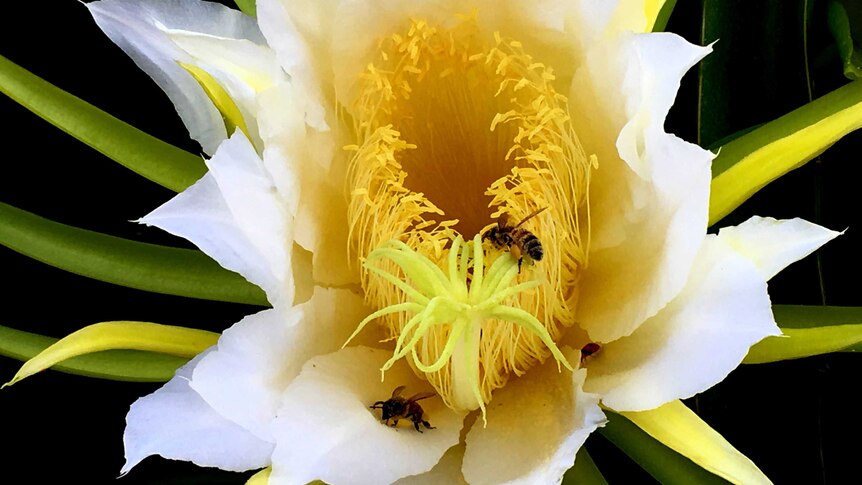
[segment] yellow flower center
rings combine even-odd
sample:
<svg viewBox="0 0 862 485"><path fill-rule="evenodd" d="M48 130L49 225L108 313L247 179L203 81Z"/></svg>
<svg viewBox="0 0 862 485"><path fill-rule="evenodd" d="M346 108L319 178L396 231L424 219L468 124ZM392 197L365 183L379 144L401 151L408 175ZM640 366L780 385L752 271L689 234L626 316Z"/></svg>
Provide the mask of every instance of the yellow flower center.
<svg viewBox="0 0 862 485"><path fill-rule="evenodd" d="M571 126L566 97L555 91L553 70L530 56L517 40L483 34L473 17L464 17L451 27L433 26L421 20L412 20L406 32L392 34L378 43L379 53L357 80L352 111L356 144L351 146L348 180L351 261L365 261L361 282L369 305L380 310L369 318L378 318L396 344L393 360L406 356L416 372L428 380L451 408L467 410L484 408L494 390L504 385L512 374L520 375L552 354L567 365L554 344L574 321L579 272L586 262L589 229L588 202L589 173L597 162L585 155ZM523 253L525 264L478 236L494 226L494 218L505 214L512 225L542 208L546 208L519 228L538 237L545 257L531 265L528 251ZM462 245L462 235L473 242Z"/></svg>

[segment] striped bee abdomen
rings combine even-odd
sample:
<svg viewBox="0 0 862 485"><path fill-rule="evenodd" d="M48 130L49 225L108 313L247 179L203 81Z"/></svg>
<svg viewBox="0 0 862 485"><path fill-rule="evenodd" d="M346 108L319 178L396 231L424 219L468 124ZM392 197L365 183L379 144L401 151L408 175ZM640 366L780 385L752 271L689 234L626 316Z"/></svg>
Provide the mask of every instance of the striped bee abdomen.
<svg viewBox="0 0 862 485"><path fill-rule="evenodd" d="M540 241L537 236L529 232L524 238L522 242L523 251L532 259L536 261L540 261L543 257L543 249Z"/></svg>

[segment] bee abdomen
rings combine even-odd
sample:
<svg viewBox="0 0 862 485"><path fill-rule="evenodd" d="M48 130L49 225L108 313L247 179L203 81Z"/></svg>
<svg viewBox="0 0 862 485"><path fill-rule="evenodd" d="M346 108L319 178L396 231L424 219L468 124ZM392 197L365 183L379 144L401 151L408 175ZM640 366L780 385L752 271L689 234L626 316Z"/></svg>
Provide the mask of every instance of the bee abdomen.
<svg viewBox="0 0 862 485"><path fill-rule="evenodd" d="M540 241L534 234L530 234L525 237L523 244L524 253L525 253L532 259L536 261L540 261L543 257L543 249Z"/></svg>
<svg viewBox="0 0 862 485"><path fill-rule="evenodd" d="M495 242L497 237L498 228L496 226L489 229L484 233L483 234L481 239L484 243L484 241L489 239L493 242Z"/></svg>

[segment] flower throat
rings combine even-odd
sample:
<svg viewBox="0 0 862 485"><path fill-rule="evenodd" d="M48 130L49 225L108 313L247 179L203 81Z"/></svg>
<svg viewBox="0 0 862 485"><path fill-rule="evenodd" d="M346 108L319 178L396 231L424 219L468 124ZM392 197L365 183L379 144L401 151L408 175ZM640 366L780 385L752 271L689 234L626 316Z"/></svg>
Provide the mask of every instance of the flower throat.
<svg viewBox="0 0 862 485"><path fill-rule="evenodd" d="M563 359L555 344L573 320L580 269L587 263L589 174L596 161L586 157L570 124L566 97L555 91L553 69L533 59L518 41L483 34L473 17L463 17L451 28L436 27L413 19L406 31L381 39L374 57L355 84L355 99L348 109L353 116L356 144L345 147L352 152L348 168L350 261L365 261L361 275L367 303L377 311L359 327L376 317L397 343L392 362L406 356L415 372L433 385L450 408L465 410L484 408L493 390L504 385L512 374L519 375L551 355ZM542 263L518 268L514 258L478 238L501 214L516 222L547 207L527 223L546 251ZM474 276L490 275L474 292Z"/></svg>

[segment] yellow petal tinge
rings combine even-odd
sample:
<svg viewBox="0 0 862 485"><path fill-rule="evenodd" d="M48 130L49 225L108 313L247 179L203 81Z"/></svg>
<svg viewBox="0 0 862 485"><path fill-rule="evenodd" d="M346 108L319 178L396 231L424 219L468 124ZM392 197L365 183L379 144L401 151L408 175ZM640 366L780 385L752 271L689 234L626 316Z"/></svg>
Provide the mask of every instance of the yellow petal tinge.
<svg viewBox="0 0 862 485"><path fill-rule="evenodd" d="M676 400L649 411L620 413L629 419L652 437L691 460L705 469L733 483L740 484L768 484L772 483L757 467L753 462L738 451L719 434L680 401Z"/></svg>
<svg viewBox="0 0 862 485"><path fill-rule="evenodd" d="M21 380L67 359L81 355L100 351L121 349L149 351L189 358L193 357L217 342L219 334L202 330L144 322L124 321L114 321L93 324L75 332L57 342L23 364L12 380L2 387L14 384Z"/></svg>

